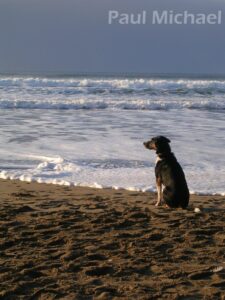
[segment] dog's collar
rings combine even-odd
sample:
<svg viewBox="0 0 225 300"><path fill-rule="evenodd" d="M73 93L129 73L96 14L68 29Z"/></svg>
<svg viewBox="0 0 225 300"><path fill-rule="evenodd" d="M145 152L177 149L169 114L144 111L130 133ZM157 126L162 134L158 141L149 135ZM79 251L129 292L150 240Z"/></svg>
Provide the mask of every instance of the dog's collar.
<svg viewBox="0 0 225 300"><path fill-rule="evenodd" d="M161 159L166 156L168 156L169 153L165 153L159 152L156 151L157 156Z"/></svg>
<svg viewBox="0 0 225 300"><path fill-rule="evenodd" d="M156 152L157 156L157 158L158 156L160 160L164 160L162 159L170 157L172 158L173 157L174 158L175 157L173 153L174 152L168 152L164 153L166 152L162 153L163 152L159 153Z"/></svg>

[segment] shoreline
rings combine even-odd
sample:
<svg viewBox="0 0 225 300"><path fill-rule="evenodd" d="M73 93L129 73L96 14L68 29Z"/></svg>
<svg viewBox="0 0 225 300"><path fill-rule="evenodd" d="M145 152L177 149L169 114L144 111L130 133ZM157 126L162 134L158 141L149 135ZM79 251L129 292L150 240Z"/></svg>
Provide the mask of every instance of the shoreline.
<svg viewBox="0 0 225 300"><path fill-rule="evenodd" d="M10 181L17 181L22 183L26 183L31 184L29 183L39 184L43 184L49 186L49 185L65 187L76 188L87 188L99 190L111 190L118 191L118 190L131 192L144 193L156 194L156 189L144 188L129 187L125 188L126 187L112 186L102 186L101 184L95 183L91 185L85 185L80 184L72 183L68 181L55 181L53 180L49 182L43 182L36 180L30 179L19 179L17 178L15 179L0 177L0 182L1 180ZM206 192L200 192L189 190L190 195L197 196L208 196L215 197L213 196L223 197L225 196L225 192L214 192L210 193Z"/></svg>
<svg viewBox="0 0 225 300"><path fill-rule="evenodd" d="M224 225L225 197L210 195L191 195L189 209L169 209L154 206L156 194L149 192L138 192L134 191L63 186L33 182L29 183L16 180L0 180L0 266L0 299L79 299L190 299L223 299L225 295L225 243ZM193 212L196 207L200 208L200 213Z"/></svg>

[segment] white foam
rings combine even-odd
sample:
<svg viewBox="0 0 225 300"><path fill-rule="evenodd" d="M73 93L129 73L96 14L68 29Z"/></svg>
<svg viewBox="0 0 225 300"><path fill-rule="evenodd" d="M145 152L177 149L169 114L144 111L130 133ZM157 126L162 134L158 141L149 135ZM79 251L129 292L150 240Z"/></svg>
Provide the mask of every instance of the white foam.
<svg viewBox="0 0 225 300"><path fill-rule="evenodd" d="M49 183L58 185L91 187L101 189L103 188L124 189L131 191L156 192L155 181L154 168L141 168L129 169L125 168L107 169L96 169L91 166L78 166L72 163L69 164L70 168L68 169L56 167L58 163L50 162L43 162L41 168L39 163L36 168L27 170L24 174L22 171L0 171L0 178L5 179L17 179L28 182L36 181L40 183ZM206 171L202 171L202 174L197 173L194 180L190 175L193 171L187 168L185 170L188 183L191 188L190 193L193 194L206 195L211 194L224 195L225 192L212 185L207 187L203 184L202 179ZM214 174L212 171L212 174L207 173L207 181L209 182L213 180ZM222 176L222 173L217 171L217 176Z"/></svg>
<svg viewBox="0 0 225 300"><path fill-rule="evenodd" d="M86 79L80 78L65 79L43 78L0 77L0 109L38 109L47 110L51 109L56 110L78 110L85 109L90 110L103 109L156 110L181 109L225 109L225 103L224 99L225 89L225 80L192 80L184 79L180 80L170 79L95 79L88 78Z"/></svg>
<svg viewBox="0 0 225 300"><path fill-rule="evenodd" d="M105 99L101 100L91 99L66 99L62 98L58 99L50 99L46 100L46 98L41 99L37 100L24 100L23 95L20 99L7 99L9 100L0 99L0 109L31 109L54 110L79 110L83 109L92 110L106 109L125 110L159 110L182 109L197 109L220 110L225 110L225 102L223 97L217 97L217 99L205 98L206 99L192 98L187 98L183 97L177 98L168 97L167 99L163 99L162 96L158 97L150 97L150 99L145 99L145 96L139 98L133 99L130 97L123 97L123 99L109 99L106 101Z"/></svg>
<svg viewBox="0 0 225 300"><path fill-rule="evenodd" d="M0 76L0 87L11 87L36 88L45 88L49 87L54 88L73 88L77 87L84 88L92 88L113 89L144 90L149 89L168 90L172 90L179 89L182 91L189 90L200 89L204 89L209 92L211 91L218 92L225 92L225 80L212 80L190 79L160 79L138 78L121 79L113 78L81 78L77 77L71 78L56 78L30 77L17 77L9 76L11 77Z"/></svg>

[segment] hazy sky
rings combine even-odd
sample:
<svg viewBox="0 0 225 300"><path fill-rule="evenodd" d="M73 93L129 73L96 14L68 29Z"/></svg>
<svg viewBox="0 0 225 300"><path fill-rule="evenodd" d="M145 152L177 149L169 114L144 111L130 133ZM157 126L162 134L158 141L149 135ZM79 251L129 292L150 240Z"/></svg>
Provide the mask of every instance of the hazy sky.
<svg viewBox="0 0 225 300"><path fill-rule="evenodd" d="M78 73L82 72L131 73L182 73L225 74L225 0L0 0L0 73L36 73ZM154 11L171 10L175 12L182 12L186 10L193 13L217 13L218 10L222 10L222 25L154 25L150 22L145 25L108 25L108 10L117 10L122 13L139 13L146 9L149 15Z"/></svg>

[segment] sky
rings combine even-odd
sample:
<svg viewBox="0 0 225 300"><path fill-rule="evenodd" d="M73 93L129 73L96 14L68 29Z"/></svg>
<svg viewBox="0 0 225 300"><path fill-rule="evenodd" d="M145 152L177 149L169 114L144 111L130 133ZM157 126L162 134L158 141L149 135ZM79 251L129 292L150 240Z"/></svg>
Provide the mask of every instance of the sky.
<svg viewBox="0 0 225 300"><path fill-rule="evenodd" d="M0 0L0 74L8 73L29 74L33 73L63 75L67 74L92 73L123 74L127 73L136 74L192 74L225 75L225 0ZM159 11L168 10L177 13L187 11L191 13L217 13L220 9L222 12L222 25L176 25L166 25L152 24L150 18L154 10ZM148 15L148 22L144 25L132 25L108 24L108 15L110 10L115 10L120 13L135 14L146 11Z"/></svg>

